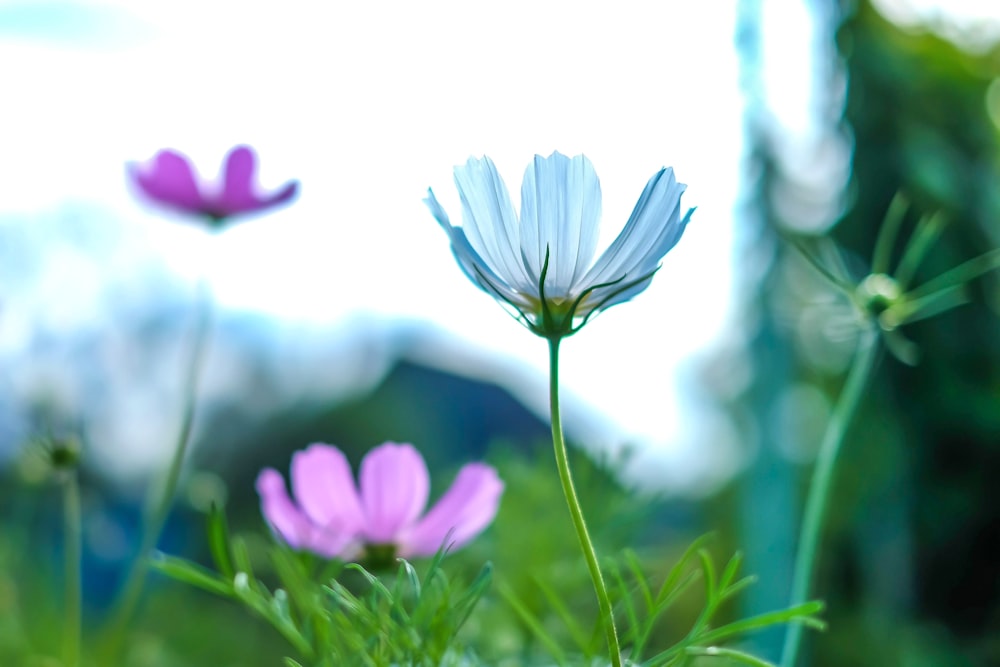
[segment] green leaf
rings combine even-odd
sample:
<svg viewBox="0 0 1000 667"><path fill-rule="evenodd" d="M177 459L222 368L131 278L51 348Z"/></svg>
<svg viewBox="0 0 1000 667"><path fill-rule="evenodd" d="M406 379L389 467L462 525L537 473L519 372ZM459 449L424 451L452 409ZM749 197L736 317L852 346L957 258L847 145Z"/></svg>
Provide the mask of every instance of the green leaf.
<svg viewBox="0 0 1000 667"><path fill-rule="evenodd" d="M475 579L455 605L454 608L461 611L461 616L455 628L456 632L462 626L463 626L480 600L492 584L493 570L492 562L486 562Z"/></svg>
<svg viewBox="0 0 1000 667"><path fill-rule="evenodd" d="M893 276L899 286L904 291L912 279L920 263L926 255L928 250L938 237L945 226L946 220L942 214L937 213L933 215L921 218L905 249L899 265Z"/></svg>
<svg viewBox="0 0 1000 667"><path fill-rule="evenodd" d="M430 562L428 570L423 582L424 586L428 585L433 577L440 571L441 564L444 558L447 554L447 546L453 531L449 531L446 536L444 542L432 558Z"/></svg>
<svg viewBox="0 0 1000 667"><path fill-rule="evenodd" d="M812 601L788 609L765 613L730 623L700 634L697 638L698 643L715 643L719 640L761 629L774 625L794 622L798 622L815 629L826 630L826 623L814 616L823 610L825 606L821 601Z"/></svg>
<svg viewBox="0 0 1000 667"><path fill-rule="evenodd" d="M233 591L237 598L256 611L264 618L270 618L270 612L268 604L270 595L266 588L261 585L244 572L237 572L233 580Z"/></svg>
<svg viewBox="0 0 1000 667"><path fill-rule="evenodd" d="M656 602L658 608L666 596L670 595L672 590L676 587L688 563L705 542L712 538L712 534L709 533L698 538L687 548L678 561L670 571L668 575L657 594Z"/></svg>
<svg viewBox="0 0 1000 667"><path fill-rule="evenodd" d="M727 599L733 597L746 588L756 583L758 579L756 575L749 575L737 581L728 587L722 590L720 594L720 599Z"/></svg>
<svg viewBox="0 0 1000 667"><path fill-rule="evenodd" d="M186 560L157 552L151 562L151 566L165 575L209 592L225 597L235 597L235 593L230 580L224 579L215 573L200 565Z"/></svg>
<svg viewBox="0 0 1000 667"><path fill-rule="evenodd" d="M224 578L231 580L235 574L235 569L230 555L229 544L230 540L225 513L212 502L207 519L207 537L210 551L217 569Z"/></svg>
<svg viewBox="0 0 1000 667"><path fill-rule="evenodd" d="M642 594L646 607L647 614L651 613L654 606L654 602L651 589L649 586L636 553L630 549L625 549L623 555Z"/></svg>
<svg viewBox="0 0 1000 667"><path fill-rule="evenodd" d="M364 567L357 563L350 563L344 568L357 571L367 580L372 587L374 591L383 596L385 600L391 603L396 599L393 593L374 575L367 571Z"/></svg>
<svg viewBox="0 0 1000 667"><path fill-rule="evenodd" d="M779 232L782 237L794 248L798 251L799 256L803 258L814 270L835 287L849 295L853 292L854 287L845 280L837 276L813 255L805 246L801 240L789 234L783 232Z"/></svg>
<svg viewBox="0 0 1000 667"><path fill-rule="evenodd" d="M658 600L653 612L649 614L646 620L645 626L639 639L637 640L636 645L640 648L644 647L653 631L657 619L685 592L701 577L700 571L693 571L688 573L681 581L672 588L668 595Z"/></svg>
<svg viewBox="0 0 1000 667"><path fill-rule="evenodd" d="M564 602L546 581L540 577L533 576L532 581L548 601L551 607L560 618L580 651L586 654L590 647L590 638L577 621L576 614L570 611Z"/></svg>
<svg viewBox="0 0 1000 667"><path fill-rule="evenodd" d="M718 598L718 591L715 567L710 554L704 549L698 549L697 554L701 562L702 570L705 582L705 595L707 603L706 609L714 606Z"/></svg>
<svg viewBox="0 0 1000 667"><path fill-rule="evenodd" d="M357 571L366 579L371 586L370 604L373 614L379 609L379 603L380 599L400 616L405 626L411 625L411 615L406 609L401 595L396 595L376 576L372 574L359 564L351 563L344 568ZM384 619L382 623L384 626L389 620L389 615L383 610Z"/></svg>
<svg viewBox="0 0 1000 667"><path fill-rule="evenodd" d="M413 565L404 559L398 559L400 564L397 580L397 587L401 585L400 579L404 578L408 581L411 591L415 598L420 599L422 591L420 579Z"/></svg>
<svg viewBox="0 0 1000 667"><path fill-rule="evenodd" d="M612 563L610 567L610 571L621 591L621 600L625 608L625 614L629 623L629 633L633 635L637 633L640 626L639 619L632 593L622 573L620 566L616 563Z"/></svg>
<svg viewBox="0 0 1000 667"><path fill-rule="evenodd" d="M727 564L720 577L719 584L719 595L720 601L730 598L736 595L744 589L757 581L756 576L750 575L733 582L743 561L743 556L741 552L736 552Z"/></svg>
<svg viewBox="0 0 1000 667"><path fill-rule="evenodd" d="M917 300L939 291L961 285L981 275L1000 267L1000 248L997 248L967 261L929 280L907 293L908 299Z"/></svg>
<svg viewBox="0 0 1000 667"><path fill-rule="evenodd" d="M310 657L314 656L315 652L311 644L302 634L291 617L287 604L287 595L281 590L276 591L274 596L270 596L263 585L258 582L251 582L246 573L238 572L235 576L233 589L237 597L245 604L270 623L277 630L301 653Z"/></svg>
<svg viewBox="0 0 1000 667"><path fill-rule="evenodd" d="M741 552L737 551L730 559L720 576L719 585L720 590L724 590L728 588L738 572L739 568L742 563L743 557Z"/></svg>
<svg viewBox="0 0 1000 667"><path fill-rule="evenodd" d="M891 330L898 326L929 318L969 302L969 298L966 292L964 284L950 287L916 299L905 298L901 303L886 310L879 317L879 323L884 329Z"/></svg>
<svg viewBox="0 0 1000 667"><path fill-rule="evenodd" d="M890 268L892 253L902 221L909 206L908 199L901 192L897 192L890 204L878 233L873 255L872 272L887 274Z"/></svg>
<svg viewBox="0 0 1000 667"><path fill-rule="evenodd" d="M558 644L545 630L541 622L523 605L509 586L502 581L497 584L497 590L535 637L547 650L557 664L562 666L567 664L566 656Z"/></svg>
<svg viewBox="0 0 1000 667"><path fill-rule="evenodd" d="M249 552L245 540L238 536L232 538L230 542L232 561L237 572L242 572L246 574L250 581L254 581L255 577L253 567L249 556Z"/></svg>
<svg viewBox="0 0 1000 667"><path fill-rule="evenodd" d="M360 615L366 611L364 606L358 598L339 582L335 580L331 580L329 584L324 586L323 588L338 607L344 609L350 615Z"/></svg>
<svg viewBox="0 0 1000 667"><path fill-rule="evenodd" d="M911 366L915 366L919 363L920 357L920 349L915 343L908 339L898 330L887 330L883 332L883 339L889 352L904 364Z"/></svg>
<svg viewBox="0 0 1000 667"><path fill-rule="evenodd" d="M731 660L754 667L776 667L775 664L742 651L729 648L713 647L690 647L686 649L686 654L694 656L717 657L729 658Z"/></svg>
<svg viewBox="0 0 1000 667"><path fill-rule="evenodd" d="M270 553L271 562L282 585L299 608L308 612L317 611L318 604L316 600L318 596L314 594L315 586L308 578L304 568L304 564L297 558L297 554L278 544Z"/></svg>
<svg viewBox="0 0 1000 667"><path fill-rule="evenodd" d="M673 590L665 597L661 600L658 600L655 609L655 615L657 616L663 613L667 609L702 576L700 571L688 572L680 583L674 586Z"/></svg>
<svg viewBox="0 0 1000 667"><path fill-rule="evenodd" d="M284 623L295 625L289 605L289 600L287 592L282 589L276 589L271 600L270 606L274 617Z"/></svg>

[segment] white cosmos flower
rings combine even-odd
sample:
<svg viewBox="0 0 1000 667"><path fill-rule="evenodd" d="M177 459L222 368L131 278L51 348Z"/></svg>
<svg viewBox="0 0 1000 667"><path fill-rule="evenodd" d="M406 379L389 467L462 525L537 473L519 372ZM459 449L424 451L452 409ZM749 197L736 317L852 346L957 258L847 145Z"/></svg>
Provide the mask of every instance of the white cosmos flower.
<svg viewBox="0 0 1000 667"><path fill-rule="evenodd" d="M453 253L467 276L488 293L514 308L519 318L531 331L551 339L575 333L595 313L630 299L648 286L663 257L678 242L694 209L681 218L680 201L686 186L677 182L672 168L662 168L648 181L630 217L615 241L594 262L601 209L601 189L593 164L583 154L571 158L556 152L546 158L537 155L526 170L522 184L520 217L514 209L507 189L490 158L471 159L453 170L463 209L463 227L454 226L430 189L425 202L450 237Z"/></svg>

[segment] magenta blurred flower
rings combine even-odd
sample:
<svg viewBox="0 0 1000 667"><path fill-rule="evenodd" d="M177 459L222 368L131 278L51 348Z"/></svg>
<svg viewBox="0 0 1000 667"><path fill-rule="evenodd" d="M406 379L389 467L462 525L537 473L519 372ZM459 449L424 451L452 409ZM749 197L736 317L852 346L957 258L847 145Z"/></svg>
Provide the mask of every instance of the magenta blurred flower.
<svg viewBox="0 0 1000 667"><path fill-rule="evenodd" d="M173 150L160 150L148 163L128 165L129 176L144 197L156 203L180 212L207 218L213 226L219 226L222 221L240 214L259 212L287 202L295 196L299 184L295 181L291 181L275 192L264 194L258 192L254 179L256 168L256 157L252 148L238 145L228 153L220 183L210 183L199 180L186 156Z"/></svg>
<svg viewBox="0 0 1000 667"><path fill-rule="evenodd" d="M434 555L442 546L460 547L472 540L493 522L504 486L493 467L479 463L466 464L459 472L451 487L425 515L429 492L429 474L423 458L412 445L388 442L373 449L362 460L359 473L359 486L355 485L350 465L342 452L331 445L315 444L294 454L291 465L291 486L294 500L289 496L282 474L271 468L261 470L256 483L264 516L275 532L293 548L310 551L327 558L359 559L374 552L383 553L388 547L394 556L406 558Z"/></svg>

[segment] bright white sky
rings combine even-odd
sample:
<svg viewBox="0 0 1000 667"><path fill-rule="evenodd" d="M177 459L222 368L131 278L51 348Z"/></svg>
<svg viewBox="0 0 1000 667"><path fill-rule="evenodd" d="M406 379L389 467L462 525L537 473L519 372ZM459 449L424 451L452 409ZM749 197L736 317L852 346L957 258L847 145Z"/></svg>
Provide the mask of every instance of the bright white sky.
<svg viewBox="0 0 1000 667"><path fill-rule="evenodd" d="M179 273L197 274L206 248L226 260L210 271L216 298L227 307L262 311L287 318L334 323L355 311L429 320L469 341L539 369L545 369L546 347L465 279L451 255L446 237L420 201L430 185L456 220L461 218L450 169L474 153L491 155L514 194L519 192L522 172L534 153L586 153L602 177L606 242L622 227L647 179L664 164L690 185L683 203L699 209L687 233L645 295L606 313L564 346L564 387L608 414L614 424L611 446L634 440L654 448L670 448L680 434L673 369L718 333L724 319L731 277L730 234L741 141L732 3L554 2L411 2L323 3L285 0L255 3L165 2L107 4L123 22L100 40L7 39L0 47L0 62L27 65L0 69L0 89L7 91L0 141L1 208L34 213L68 201L99 201L137 222ZM256 147L262 159L261 181L273 187L294 176L303 184L297 204L209 239L189 226L163 223L163 216L136 203L123 186L123 164L169 146L188 153L205 173L214 175L227 148L243 141Z"/></svg>
<svg viewBox="0 0 1000 667"><path fill-rule="evenodd" d="M682 204L699 207L691 225L645 294L604 314L564 346L563 386L611 418L607 446L638 442L655 459L685 458L698 447L678 400L674 377L678 364L719 336L726 321L732 277L732 231L742 145L736 54L733 45L735 0L696 2L463 1L387 2L211 2L200 0L138 3L120 0L86 4L104 10L86 32L76 18L54 28L0 31L0 90L5 91L0 128L0 212L40 213L74 202L99 202L140 226L146 239L181 275L196 276L211 255L213 292L224 307L268 312L284 319L333 324L358 311L431 322L502 357L543 371L546 348L464 278L452 257L445 236L420 201L431 185L455 221L461 218L450 169L472 154L492 156L516 200L524 168L534 153L586 153L598 169L604 192L604 241L609 242L624 223L647 179L661 166L673 166L680 181L690 185ZM225 151L239 142L254 145L262 159L261 183L271 188L295 177L303 186L296 204L212 238L136 203L124 186L123 165L168 146L189 154L203 173L215 176ZM771 0L792 8L779 32L798 50L807 18L796 0ZM772 62L796 63L788 89L801 91L809 56L777 51ZM791 117L806 115L809 100L791 99Z"/></svg>

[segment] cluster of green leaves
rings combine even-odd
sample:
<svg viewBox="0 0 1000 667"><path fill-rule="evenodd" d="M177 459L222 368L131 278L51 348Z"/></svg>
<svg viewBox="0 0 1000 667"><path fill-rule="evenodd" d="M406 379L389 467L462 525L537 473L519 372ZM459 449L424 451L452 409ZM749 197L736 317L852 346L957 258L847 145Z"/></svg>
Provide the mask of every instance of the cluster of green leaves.
<svg viewBox="0 0 1000 667"><path fill-rule="evenodd" d="M302 660L314 667L332 667L345 664L375 667L400 665L434 667L472 663L472 656L463 651L456 636L491 583L492 567L487 563L469 586L457 585L446 576L441 566L445 552L439 552L429 563L422 577L410 563L402 560L388 583L358 564L320 561L306 554L295 553L282 544L274 544L267 552L268 564L278 579L278 585L272 589L256 575L245 540L230 535L222 512L213 509L208 518L209 543L217 572L178 557L161 555L154 564L164 574L207 591L240 602L269 623L293 646L298 656L285 658L286 667L304 667Z"/></svg>
<svg viewBox="0 0 1000 667"><path fill-rule="evenodd" d="M646 667L685 667L699 657L726 658L732 663L766 667L772 663L735 648L719 646L768 627L790 623L800 623L821 630L826 626L817 616L823 609L823 602L816 601L735 621L716 623L723 606L756 580L753 576L738 577L742 556L735 554L719 572L705 544L709 536L704 536L692 543L657 588L652 584L636 552L626 549L620 558L607 564L606 569L610 575L617 614L621 616L622 645L628 649L630 664ZM668 648L646 657L653 633L669 632L661 626L665 613L687 594L700 579L704 592L701 611L689 629ZM552 588L539 581L539 588L563 622L585 664L593 664L603 647L598 624L588 629L581 626L577 616ZM571 664L569 656L545 628L545 624L520 604L509 589L501 586L501 593L560 665Z"/></svg>

